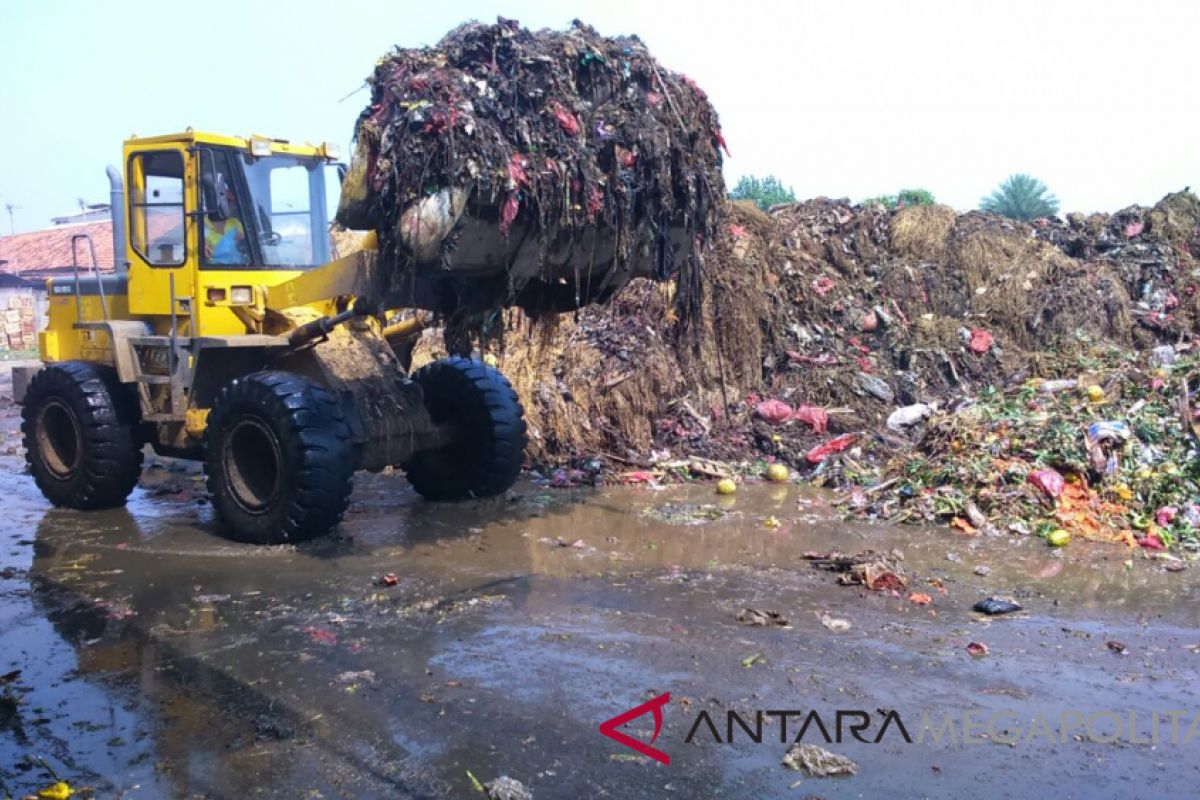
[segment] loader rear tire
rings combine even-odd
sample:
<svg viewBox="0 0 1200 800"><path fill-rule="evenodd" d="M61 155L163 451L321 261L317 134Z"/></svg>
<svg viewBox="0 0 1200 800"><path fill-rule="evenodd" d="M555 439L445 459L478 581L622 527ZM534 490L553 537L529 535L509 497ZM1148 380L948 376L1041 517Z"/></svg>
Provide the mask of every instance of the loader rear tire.
<svg viewBox="0 0 1200 800"><path fill-rule="evenodd" d="M233 380L218 393L209 415L205 437L207 484L218 519L233 539L258 544L296 543L324 535L337 526L348 506L355 463L349 427L333 394L304 376L280 371L262 371Z"/></svg>
<svg viewBox="0 0 1200 800"><path fill-rule="evenodd" d="M47 365L33 376L23 401L22 431L27 465L39 489L56 506L84 510L121 507L137 482L141 469L143 456L137 429L139 413L128 389L121 385L112 368L79 361L66 361Z"/></svg>
<svg viewBox="0 0 1200 800"><path fill-rule="evenodd" d="M426 499L444 501L493 496L505 492L514 484L522 466L527 439L523 409L510 383L499 371L481 362L461 357L450 357L424 366L411 376L424 392L426 408L435 424L450 424L457 429L454 443L438 449L418 451L405 466L410 485Z"/></svg>

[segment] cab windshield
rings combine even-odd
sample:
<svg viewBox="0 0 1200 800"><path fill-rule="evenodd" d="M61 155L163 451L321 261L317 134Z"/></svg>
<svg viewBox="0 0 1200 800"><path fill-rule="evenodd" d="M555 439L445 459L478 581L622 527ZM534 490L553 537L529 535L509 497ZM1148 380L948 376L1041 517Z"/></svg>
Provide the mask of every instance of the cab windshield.
<svg viewBox="0 0 1200 800"><path fill-rule="evenodd" d="M302 268L320 265L331 261L329 226L336 208L339 185L331 164L317 158L305 158L283 155L274 155L260 158L246 157L245 176L251 199L251 213L247 215L253 222L264 267Z"/></svg>

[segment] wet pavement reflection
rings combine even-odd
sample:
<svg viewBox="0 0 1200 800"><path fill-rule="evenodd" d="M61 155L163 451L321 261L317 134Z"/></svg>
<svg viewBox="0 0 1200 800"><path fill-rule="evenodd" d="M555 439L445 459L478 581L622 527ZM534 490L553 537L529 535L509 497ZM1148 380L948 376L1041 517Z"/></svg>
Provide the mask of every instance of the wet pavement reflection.
<svg viewBox="0 0 1200 800"><path fill-rule="evenodd" d="M963 537L946 531L845 524L822 493L791 486L746 486L733 498L717 498L708 484L674 489L545 490L523 482L515 498L451 505L423 503L398 476L362 476L340 536L292 548L247 547L220 539L192 472L165 460L152 467L126 510L85 514L49 509L12 455L0 460L6 503L0 535L0 673L22 670L7 691L17 705L0 717L0 780L14 797L46 784L44 760L73 784L91 786L101 797L467 797L474 793L467 771L483 780L507 773L541 797L708 797L977 795L989 791L1097 797L1153 796L1198 773L1200 730L1189 745L1079 742L908 744L899 739L826 745L860 763L857 777L804 781L778 764L786 747L770 729L762 742L683 741L699 711L774 709L896 709L914 731L922 713L1013 711L1018 722L1040 711L1190 709L1184 727L1200 710L1195 691L1200 645L1196 574L1113 547L1079 544L1055 552L1036 539ZM805 554L869 550L896 554L929 605L910 603L906 593L869 592L813 567ZM668 690L672 696L658 743L673 757L669 768L636 755L596 732L599 722ZM1013 597L1025 607L1019 614L988 619L971 611L974 602L990 595ZM772 610L787 618L788 626L748 627L736 619L743 608ZM633 734L649 740L649 717L633 722ZM972 659L965 645L986 642L989 655Z"/></svg>

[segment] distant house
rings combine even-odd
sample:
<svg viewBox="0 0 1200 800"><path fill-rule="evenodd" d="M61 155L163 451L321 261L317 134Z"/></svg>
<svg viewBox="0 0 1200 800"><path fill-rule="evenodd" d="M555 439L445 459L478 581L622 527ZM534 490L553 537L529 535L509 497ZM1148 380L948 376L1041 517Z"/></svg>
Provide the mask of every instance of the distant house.
<svg viewBox="0 0 1200 800"><path fill-rule="evenodd" d="M88 209L84 216L87 221L68 221L43 230L0 237L0 351L34 349L37 345L36 332L44 328L46 317L46 279L54 277L70 277L73 273L72 238L81 234L89 237L95 248L96 265L100 272L111 272L113 268L112 222L108 219L86 219L93 214L100 213L101 209ZM75 243L81 275L92 271L92 258L87 239L80 239Z"/></svg>
<svg viewBox="0 0 1200 800"><path fill-rule="evenodd" d="M113 268L112 222L106 220L57 225L47 229L0 237L0 271L30 280L43 280L48 277L69 276L72 272L72 237L81 234L89 235L94 244L97 266L101 272L110 272ZM86 239L76 243L81 273L91 271L91 256Z"/></svg>

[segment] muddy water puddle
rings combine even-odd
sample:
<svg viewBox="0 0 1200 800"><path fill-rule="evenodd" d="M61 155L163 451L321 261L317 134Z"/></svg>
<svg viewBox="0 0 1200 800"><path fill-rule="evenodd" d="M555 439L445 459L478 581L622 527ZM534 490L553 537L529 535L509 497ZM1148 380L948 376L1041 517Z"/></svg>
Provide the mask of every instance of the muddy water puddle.
<svg viewBox="0 0 1200 800"><path fill-rule="evenodd" d="M912 720L931 710L1014 711L1018 720L1041 709L1195 707L1200 614L1194 568L1175 573L1137 553L1081 543L1054 552L1035 539L959 537L944 531L845 524L825 495L792 486L745 486L734 498L717 498L710 486L570 492L520 485L517 499L440 506L419 501L399 478L362 478L340 536L294 548L253 548L220 540L189 470L153 469L127 510L86 514L49 510L14 467L0 477L9 487L0 593L0 673L19 668L19 731L0 729L0 774L14 797L46 777L23 759L35 752L104 796L467 797L473 791L466 770L484 780L506 773L523 781L536 796L721 797L931 795L1052 788L1068 796L1130 796L1086 780L1094 766L1121 771L1151 796L1181 776L1196 778L1197 748L1066 741L1031 746L846 742L827 746L860 762L853 779L803 780L778 765L784 747L769 729L764 743L684 740L699 710L894 708ZM868 550L895 555L929 605L911 603L908 592L870 592L811 566L808 554ZM652 762L597 734L600 721L668 690L673 695L658 743L673 757L670 768ZM989 594L1016 598L1025 610L1007 617L985 619L970 608ZM737 619L746 608L777 613L787 624L752 627ZM1028 766L1048 756L1065 767L1051 777ZM634 735L649 740L648 716L634 724ZM966 653L971 641L989 646L983 659Z"/></svg>

